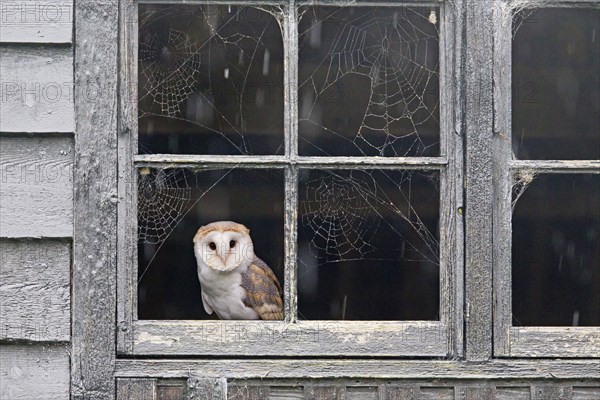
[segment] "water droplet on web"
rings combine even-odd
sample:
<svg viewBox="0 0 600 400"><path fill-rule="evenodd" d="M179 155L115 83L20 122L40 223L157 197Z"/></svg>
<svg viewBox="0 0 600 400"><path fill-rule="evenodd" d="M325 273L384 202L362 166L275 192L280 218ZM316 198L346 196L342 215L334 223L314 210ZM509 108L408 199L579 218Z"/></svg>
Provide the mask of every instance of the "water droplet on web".
<svg viewBox="0 0 600 400"><path fill-rule="evenodd" d="M436 24L437 22L437 18L436 14L434 10L433 9L430 13L430 14L428 19L431 24Z"/></svg>

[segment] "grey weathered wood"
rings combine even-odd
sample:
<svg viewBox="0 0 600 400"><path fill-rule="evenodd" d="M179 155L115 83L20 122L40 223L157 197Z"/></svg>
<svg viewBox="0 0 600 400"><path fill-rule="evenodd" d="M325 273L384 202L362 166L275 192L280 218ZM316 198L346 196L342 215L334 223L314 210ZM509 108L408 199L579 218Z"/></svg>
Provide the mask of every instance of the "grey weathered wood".
<svg viewBox="0 0 600 400"><path fill-rule="evenodd" d="M573 400L595 400L600 399L600 383L597 387L573 387L572 392Z"/></svg>
<svg viewBox="0 0 600 400"><path fill-rule="evenodd" d="M494 391L492 386L485 382L478 382L473 385L465 386L459 384L454 388L455 400L494 400Z"/></svg>
<svg viewBox="0 0 600 400"><path fill-rule="evenodd" d="M60 345L0 345L0 400L29 400L33 399L56 400L69 400L69 360L68 347Z"/></svg>
<svg viewBox="0 0 600 400"><path fill-rule="evenodd" d="M492 202L492 171L493 85L492 73L493 43L492 37L493 17L493 9L487 1L469 2L465 10L465 33L466 37L465 82L466 166L465 170L466 200L465 277L466 315L465 326L466 358L470 360L486 360L492 356Z"/></svg>
<svg viewBox="0 0 600 400"><path fill-rule="evenodd" d="M440 10L441 27L440 40L440 126L441 154L446 158L446 166L440 174L440 213L439 220L440 232L440 319L448 328L448 355L455 357L462 357L464 352L464 307L464 220L459 211L463 209L463 130L460 124L461 116L461 88L454 83L461 80L462 69L460 64L462 48L461 40L462 24L462 4L448 4Z"/></svg>
<svg viewBox="0 0 600 400"><path fill-rule="evenodd" d="M546 400L550 399L555 400L572 400L572 390L571 386L545 385L538 386L531 386L532 400Z"/></svg>
<svg viewBox="0 0 600 400"><path fill-rule="evenodd" d="M347 386L346 389L346 400L378 400L378 387L357 387Z"/></svg>
<svg viewBox="0 0 600 400"><path fill-rule="evenodd" d="M187 381L160 381L160 379L157 383L157 400L181 400L186 398L188 393L187 388Z"/></svg>
<svg viewBox="0 0 600 400"><path fill-rule="evenodd" d="M0 43L70 43L72 38L73 22L73 1L65 0L58 1L52 0L22 0L20 1L3 1L1 6L0 13L1 22L0 27Z"/></svg>
<svg viewBox="0 0 600 400"><path fill-rule="evenodd" d="M76 124L74 214L72 329L73 339L71 370L73 399L115 399L115 380L113 374L115 362L116 290L116 233L117 173L117 135L118 25L119 3L115 0L90 0L75 3L75 102Z"/></svg>
<svg viewBox="0 0 600 400"><path fill-rule="evenodd" d="M48 47L10 46L0 48L0 84L2 88L0 114L0 132L74 132L73 81L73 49L64 47Z"/></svg>
<svg viewBox="0 0 600 400"><path fill-rule="evenodd" d="M44 240L12 240L0 239L0 314L2 318L0 328L0 339L42 341L70 341L70 277L71 245L67 242Z"/></svg>
<svg viewBox="0 0 600 400"><path fill-rule="evenodd" d="M239 385L234 385L236 386L229 387L227 391L227 400L261 400L269 398L270 390L269 386L261 386Z"/></svg>
<svg viewBox="0 0 600 400"><path fill-rule="evenodd" d="M285 153L287 166L285 173L285 200L284 211L285 215L284 228L285 235L284 292L285 321L289 323L297 320L298 314L297 267L297 235L298 213L298 170L294 164L298 158L298 95L297 90L291 90L298 87L298 65L299 57L297 45L288 45L298 43L298 10L294 1L289 1L285 7L281 22L284 45L284 104L289 105L283 109L285 125L284 131Z"/></svg>
<svg viewBox="0 0 600 400"><path fill-rule="evenodd" d="M71 138L52 136L43 138L0 136L0 222L0 237L11 238L34 237L72 237L73 195L73 143Z"/></svg>
<svg viewBox="0 0 600 400"><path fill-rule="evenodd" d="M298 87L298 71L299 53L298 46L294 45L298 42L298 23L299 19L297 6L295 2L290 0L284 9L284 13L281 24L284 47L284 104L288 105L284 109L284 113L285 129L284 133L285 149L285 155L291 160L297 159L298 155L298 91L294 89Z"/></svg>
<svg viewBox="0 0 600 400"><path fill-rule="evenodd" d="M506 2L496 2L494 10L494 123L493 150L493 261L494 267L493 279L494 301L493 305L494 327L494 356L506 356L510 351L510 342L509 330L512 323L511 232L512 204L512 185L509 164L512 158L511 135L511 68L512 34L512 11Z"/></svg>
<svg viewBox="0 0 600 400"><path fill-rule="evenodd" d="M420 399L425 400L455 400L455 393L453 387L421 387L420 392Z"/></svg>
<svg viewBox="0 0 600 400"><path fill-rule="evenodd" d="M420 391L419 387L415 385L405 385L399 386L389 385L381 385L379 388L379 400L415 400L419 399L419 395Z"/></svg>
<svg viewBox="0 0 600 400"><path fill-rule="evenodd" d="M193 376L188 379L188 400L227 400L227 382L225 378L202 378Z"/></svg>
<svg viewBox="0 0 600 400"><path fill-rule="evenodd" d="M496 386L494 392L494 400L531 400L531 391L529 387L500 387Z"/></svg>
<svg viewBox="0 0 600 400"><path fill-rule="evenodd" d="M143 355L229 355L274 356L363 355L375 356L384 355L445 356L447 352L446 336L448 331L441 323L432 321L412 322L322 321L303 321L295 323L260 321L137 321L134 324L134 354Z"/></svg>
<svg viewBox="0 0 600 400"><path fill-rule="evenodd" d="M269 400L305 400L304 392L302 387L270 387L270 393Z"/></svg>
<svg viewBox="0 0 600 400"><path fill-rule="evenodd" d="M307 400L345 400L345 396L346 392L345 388L342 386L331 385L327 386L323 385L308 385L304 387L304 398Z"/></svg>
<svg viewBox="0 0 600 400"><path fill-rule="evenodd" d="M526 170L541 173L566 173L570 174L577 173L583 173L600 174L600 161L596 160L515 160L510 160L510 168L513 170Z"/></svg>
<svg viewBox="0 0 600 400"><path fill-rule="evenodd" d="M403 157L399 158L383 157L297 157L291 160L285 156L234 156L196 155L187 155L145 154L134 156L135 165L140 167L145 166L163 168L183 167L198 168L214 168L218 166L228 167L235 166L247 168L282 168L288 165L297 165L305 168L328 169L369 168L418 169L423 170L440 169L449 164L444 157Z"/></svg>
<svg viewBox="0 0 600 400"><path fill-rule="evenodd" d="M117 379L116 386L116 392L117 390L116 399L119 400L162 400L157 395L157 385L156 379L145 378L145 379L128 378L126 379Z"/></svg>
<svg viewBox="0 0 600 400"><path fill-rule="evenodd" d="M591 357L600 358L600 328L596 327L512 327L510 330L510 356L517 357L574 357L589 358Z"/></svg>
<svg viewBox="0 0 600 400"><path fill-rule="evenodd" d="M285 264L284 295L285 321L289 323L296 322L298 315L297 267L297 255L298 193L298 170L294 167L290 167L285 170L285 206L284 210L285 214L284 228L285 236Z"/></svg>
<svg viewBox="0 0 600 400"><path fill-rule="evenodd" d="M120 117L118 144L118 199L118 243L117 256L118 261L117 292L117 349L120 354L126 354L131 352L133 348L133 321L137 316L137 281L138 277L137 240L137 173L132 166L133 155L136 154L138 145L136 132L138 124L137 113L137 91L137 48L138 44L137 29L138 8L136 2L131 0L120 1L120 42L120 72L121 76Z"/></svg>
<svg viewBox="0 0 600 400"><path fill-rule="evenodd" d="M242 359L236 360L219 359L203 360L148 360L123 359L116 362L116 377L155 377L176 378L187 377L192 373L199 376L214 377L225 377L233 379L295 379L299 378L322 379L392 379L396 378L411 379L469 379L474 380L497 379L589 379L596 380L600 374L600 360L550 360L546 359L532 360L495 360L483 362L428 360L391 360L387 359L375 360L353 359L283 359L261 360Z"/></svg>

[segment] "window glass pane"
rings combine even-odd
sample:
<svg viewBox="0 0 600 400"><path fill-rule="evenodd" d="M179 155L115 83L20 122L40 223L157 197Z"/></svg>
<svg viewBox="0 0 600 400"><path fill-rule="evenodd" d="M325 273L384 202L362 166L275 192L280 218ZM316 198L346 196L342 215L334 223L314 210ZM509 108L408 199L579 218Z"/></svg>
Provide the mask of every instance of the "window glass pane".
<svg viewBox="0 0 600 400"><path fill-rule="evenodd" d="M299 39L299 149L300 155L391 156L435 156L439 154L439 14L437 8L415 7L314 7L300 8Z"/></svg>
<svg viewBox="0 0 600 400"><path fill-rule="evenodd" d="M303 170L300 175L299 190L298 286L299 298L299 318L315 320L437 320L439 307L439 174L435 172L372 170L353 171L345 170Z"/></svg>
<svg viewBox="0 0 600 400"><path fill-rule="evenodd" d="M514 209L513 215L512 254L513 324L521 326L600 326L600 175L564 174L534 176L529 173L520 173L513 195Z"/></svg>
<svg viewBox="0 0 600 400"><path fill-rule="evenodd" d="M283 154L283 44L279 24L268 8L207 5L140 5L139 10L138 94L139 138L139 153L233 154Z"/></svg>
<svg viewBox="0 0 600 400"><path fill-rule="evenodd" d="M138 173L138 318L143 319L216 319L215 314L208 316L203 307L194 251L193 238L200 227L216 221L234 221L249 227L255 254L268 264L283 285L283 263L284 251L283 216L284 190L282 170L249 169L227 169L195 171L183 169L158 169L140 168Z"/></svg>
<svg viewBox="0 0 600 400"><path fill-rule="evenodd" d="M512 105L512 137L514 154L521 159L600 159L600 9L554 9L524 10L516 15L513 26L514 30L512 72L513 82Z"/></svg>

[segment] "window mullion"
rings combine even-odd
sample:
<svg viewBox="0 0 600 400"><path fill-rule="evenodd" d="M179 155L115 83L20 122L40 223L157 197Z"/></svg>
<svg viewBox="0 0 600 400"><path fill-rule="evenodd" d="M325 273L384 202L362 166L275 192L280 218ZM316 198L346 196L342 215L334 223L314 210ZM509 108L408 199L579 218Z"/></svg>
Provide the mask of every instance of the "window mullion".
<svg viewBox="0 0 600 400"><path fill-rule="evenodd" d="M512 158L511 111L511 90L512 16L512 12L506 4L500 3L495 7L494 24L495 35L494 58L494 86L499 89L494 91L494 111L493 170L494 204L493 216L494 278L494 356L507 356L510 351L510 328L512 323L511 246L511 227L512 213L511 200L512 190L510 169L509 165Z"/></svg>
<svg viewBox="0 0 600 400"><path fill-rule="evenodd" d="M493 10L494 2L489 1L463 3L465 7L466 56L465 60L465 109L464 115L466 130L465 184L466 188L465 247L465 286L466 308L465 335L465 355L467 360L474 361L488 360L492 355L492 237L492 218L493 204L492 177L493 107L493 79L492 70L493 48Z"/></svg>
<svg viewBox="0 0 600 400"><path fill-rule="evenodd" d="M284 267L285 273L284 283L285 287L284 294L284 302L286 311L285 316L286 322L295 322L297 319L297 253L297 224L298 202L297 189L298 191L298 170L296 166L289 166L285 171L285 226L284 230L285 240L285 263Z"/></svg>
<svg viewBox="0 0 600 400"><path fill-rule="evenodd" d="M284 41L284 104L285 150L286 158L289 164L285 171L285 194L284 225L285 245L284 286L285 322L295 322L297 318L297 244L298 182L298 170L294 163L298 155L297 110L298 64L298 40L297 9L294 0L290 0L282 18L282 25Z"/></svg>
<svg viewBox="0 0 600 400"><path fill-rule="evenodd" d="M285 153L288 159L294 160L298 154L298 138L297 125L298 105L297 99L298 77L298 39L297 10L294 0L290 0L282 18L282 25L284 41L284 105L285 148Z"/></svg>

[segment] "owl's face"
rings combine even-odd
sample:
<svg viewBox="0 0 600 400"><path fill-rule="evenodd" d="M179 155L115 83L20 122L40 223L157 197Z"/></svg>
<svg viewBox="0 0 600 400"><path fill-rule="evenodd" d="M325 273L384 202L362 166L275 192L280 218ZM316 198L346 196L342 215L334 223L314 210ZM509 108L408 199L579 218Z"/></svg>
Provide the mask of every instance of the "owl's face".
<svg viewBox="0 0 600 400"><path fill-rule="evenodd" d="M248 265L254 260L254 254L252 241L249 235L249 230L243 225L227 221L217 222L201 227L194 238L194 249L196 257L198 261L215 270L222 271L231 271L241 266L243 267Z"/></svg>

